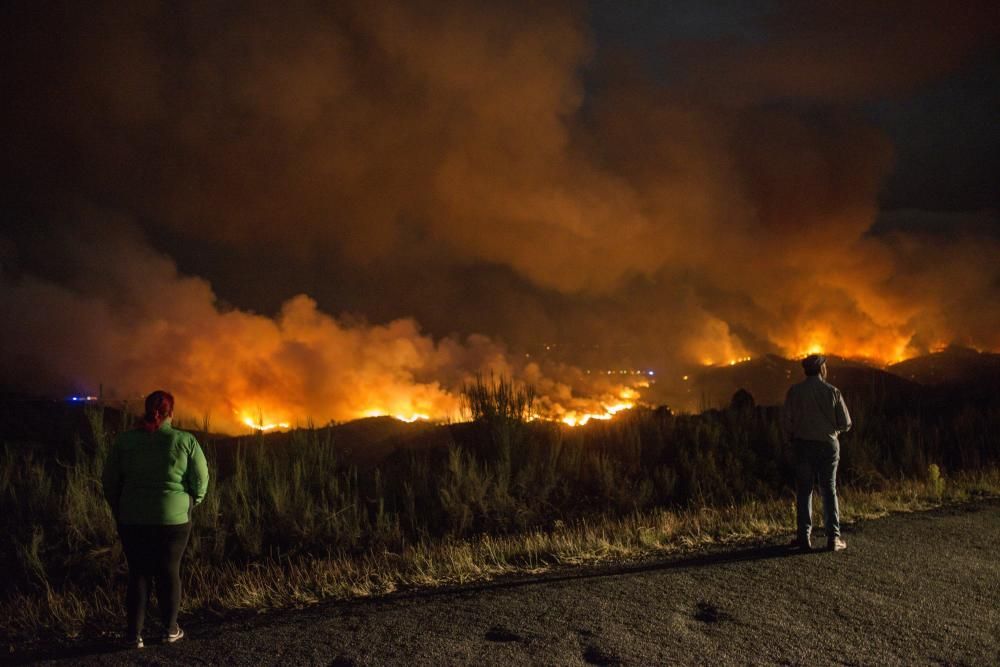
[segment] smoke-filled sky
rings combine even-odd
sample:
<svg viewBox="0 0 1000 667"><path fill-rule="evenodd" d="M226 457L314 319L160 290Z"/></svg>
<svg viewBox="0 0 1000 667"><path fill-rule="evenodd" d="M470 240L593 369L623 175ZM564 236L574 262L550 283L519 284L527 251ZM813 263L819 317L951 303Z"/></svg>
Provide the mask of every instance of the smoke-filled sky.
<svg viewBox="0 0 1000 667"><path fill-rule="evenodd" d="M586 368L651 368L672 379L691 366L772 352L795 356L813 348L887 362L952 342L1000 350L1000 113L1000 7L994 2L539 2L7 2L2 6L3 229L0 233L3 385L12 390L49 391L105 385L129 394L166 385L223 421L253 405L285 420L454 411L456 387L477 370L498 369L533 381L558 414L589 393L607 403L628 393L621 387L588 381ZM554 342L562 356L540 354Z"/></svg>

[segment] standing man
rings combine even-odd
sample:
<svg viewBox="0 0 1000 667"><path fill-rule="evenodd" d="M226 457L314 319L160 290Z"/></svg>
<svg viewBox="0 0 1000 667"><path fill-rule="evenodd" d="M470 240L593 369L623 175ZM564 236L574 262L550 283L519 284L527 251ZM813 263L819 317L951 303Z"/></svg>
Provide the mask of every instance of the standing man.
<svg viewBox="0 0 1000 667"><path fill-rule="evenodd" d="M787 392L782 415L783 430L792 443L796 460L797 518L797 538L792 544L805 552L811 550L810 536L812 527L812 495L814 483L817 477L823 494L824 524L828 550L839 551L846 549L847 545L840 535L839 512L836 489L836 476L839 459L839 448L838 434L850 430L851 419L840 391L825 381L827 374L826 357L814 353L801 361L807 378L791 387Z"/></svg>

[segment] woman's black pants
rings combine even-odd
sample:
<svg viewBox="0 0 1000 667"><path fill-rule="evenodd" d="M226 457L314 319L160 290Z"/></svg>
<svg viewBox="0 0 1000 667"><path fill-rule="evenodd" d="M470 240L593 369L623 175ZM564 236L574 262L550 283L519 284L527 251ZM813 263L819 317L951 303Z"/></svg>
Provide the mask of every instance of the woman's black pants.
<svg viewBox="0 0 1000 667"><path fill-rule="evenodd" d="M139 636L143 628L146 607L152 582L155 581L158 603L165 632L171 632L176 626L181 597L180 563L190 535L191 522L178 525L119 525L118 529L128 564L128 584L126 600L127 614L127 632L130 639Z"/></svg>

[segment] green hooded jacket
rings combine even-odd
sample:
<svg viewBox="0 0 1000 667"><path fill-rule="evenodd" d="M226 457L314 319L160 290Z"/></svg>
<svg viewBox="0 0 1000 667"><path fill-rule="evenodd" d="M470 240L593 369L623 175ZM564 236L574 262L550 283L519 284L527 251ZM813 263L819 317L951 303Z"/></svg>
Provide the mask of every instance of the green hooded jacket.
<svg viewBox="0 0 1000 667"><path fill-rule="evenodd" d="M124 432L117 437L109 453L102 476L104 494L118 523L129 525L178 525L191 521L191 508L203 501L208 489L209 477L207 463L200 445L190 433L173 428L168 419L153 433L141 429Z"/></svg>

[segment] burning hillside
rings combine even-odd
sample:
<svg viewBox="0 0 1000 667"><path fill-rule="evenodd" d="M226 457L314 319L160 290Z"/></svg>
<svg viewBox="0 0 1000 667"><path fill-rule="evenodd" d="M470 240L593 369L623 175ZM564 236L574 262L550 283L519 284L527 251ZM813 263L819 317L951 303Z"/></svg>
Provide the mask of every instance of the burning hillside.
<svg viewBox="0 0 1000 667"><path fill-rule="evenodd" d="M198 420L207 416L214 428L232 432L285 429L291 426L385 415L405 421L461 419L461 389L479 374L501 374L530 384L538 389L537 417L575 423L608 416L637 400L636 389L646 378L588 375L573 366L511 357L503 346L481 335L437 340L422 332L411 318L380 325L343 321L321 312L311 298L301 295L286 302L276 318L220 306L207 282L179 275L172 262L125 235L109 246L78 244L78 259L88 262L109 257L103 278L86 297L72 289L36 279L4 284L3 299L10 315L4 350L5 370L29 381L21 384L42 393L57 387L95 393L100 384L105 398L140 397L152 387L168 387L177 394L180 414ZM155 285L165 301L146 298L145 284Z"/></svg>
<svg viewBox="0 0 1000 667"><path fill-rule="evenodd" d="M133 396L161 386L177 393L181 412L232 431L385 415L407 420L458 418L461 388L480 372L502 374L538 388L538 416L574 424L609 417L652 391L685 392L685 381L705 367L823 350L885 366L950 343L1000 350L1000 257L992 166L946 190L945 139L934 145L934 172L915 180L906 172L929 162L912 157L929 135L910 145L891 114L970 63L983 62L1000 29L995 3L970 1L959 12L938 3L765 4L732 22L741 31L704 34L681 3L290 2L211 6L155 1L142 3L17 4L6 13L0 65L10 99L3 105L5 226L0 242L0 385L14 390ZM964 166L977 151L995 161L993 113L941 123L984 140L954 158ZM636 20L623 41L611 24L623 13L646 11L666 20ZM543 340L582 351L566 358L527 356ZM975 89L969 103L993 111L993 93ZM654 379L587 369L655 369Z"/></svg>

